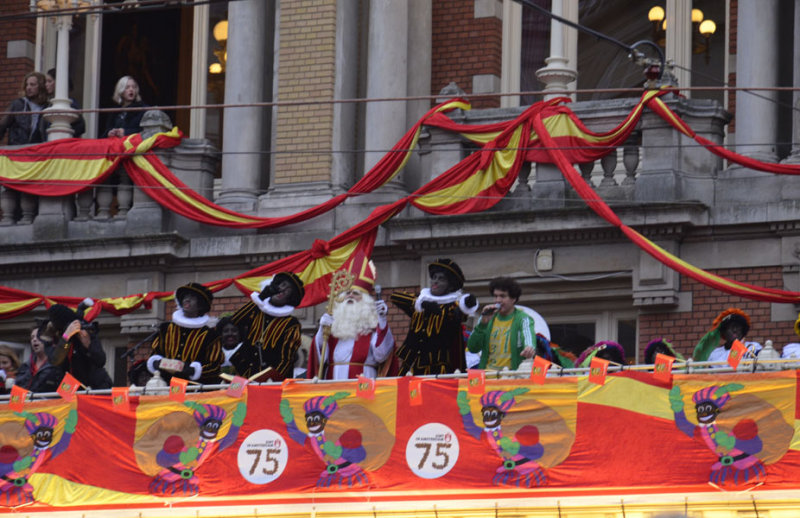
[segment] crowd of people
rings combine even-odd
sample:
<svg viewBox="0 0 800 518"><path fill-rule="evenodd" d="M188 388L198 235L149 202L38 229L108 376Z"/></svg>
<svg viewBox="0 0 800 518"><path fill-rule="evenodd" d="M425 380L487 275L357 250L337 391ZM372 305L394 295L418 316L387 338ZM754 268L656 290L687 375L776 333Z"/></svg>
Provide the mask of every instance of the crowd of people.
<svg viewBox="0 0 800 518"><path fill-rule="evenodd" d="M480 310L476 296L463 290L465 279L461 268L451 259L440 259L428 265L430 285L417 294L395 291L388 300L410 319L404 342L397 345L388 321L389 306L375 291L376 272L372 262L360 255L347 267L348 281L335 288L309 347L308 356L303 356L301 324L293 314L305 295L303 281L293 272L280 272L268 280L237 310L218 319L209 316L214 297L210 289L194 281L177 288L174 295L176 307L169 321L161 324L153 335L148 357L129 368L129 383L141 386L156 375L167 383L173 376L200 384L217 384L236 376L259 382L292 378L348 379L385 376L446 374L471 368L494 370L515 370L538 355L563 368L588 367L595 356L620 365L626 364L624 347L613 341L602 340L576 355L551 342L549 329L541 314L518 304L523 289L512 277L493 278L487 287L493 301ZM15 384L33 392L53 392L67 371L88 389L110 388L113 382L104 368L106 358L94 325L84 320L83 313L92 301L88 299L74 310L59 304L49 307L47 320L30 330L30 359L23 364L11 348L0 345L0 385L7 391ZM747 356L756 357L762 346L746 340L751 318L743 311L732 307L720 313L695 347L692 357L695 361L725 362L736 341L744 344ZM684 359L668 340L660 338L650 341L644 351L644 362L653 365L658 354ZM800 358L800 344L787 344L783 355ZM471 316L476 318L471 330L466 323ZM796 326L800 335L800 318Z"/></svg>
<svg viewBox="0 0 800 518"><path fill-rule="evenodd" d="M214 294L205 286L193 282L179 287L175 293L176 308L169 321L160 325L152 341L148 360L136 362L129 372L130 384L143 385L156 373L166 382L174 376L202 384L216 384L235 375L257 381L278 380L295 377L346 379L411 374L424 375L449 373L470 368L497 370L517 370L524 361L539 356L565 368L589 366L595 356L623 366L626 362L624 348L614 341L600 341L576 356L550 341L549 329L537 313L517 304L522 293L519 283L508 276L491 279L488 290L494 302L479 309L475 295L462 291L465 279L460 267L451 259L439 259L428 266L430 285L417 294L395 291L389 301L411 319L404 343L396 344L387 320L388 306L373 290L376 274L373 263L362 256L353 261L349 269L351 283L333 295L311 343L307 363L301 359L302 327L293 313L304 297L304 285L298 276L290 272L277 273L238 310L217 320L209 316ZM13 349L0 345L0 377L7 391L14 383L33 392L53 392L67 371L86 387L103 390L113 384L104 367L107 359L97 335L97 328L82 319L89 300L75 311L58 303L48 309L48 320L30 330L30 360L21 364ZM735 340L744 341L750 326L749 315L734 307L721 313L694 349L693 360L725 362ZM644 363L653 364L658 353L684 360L668 340L661 338L650 341L644 351ZM754 342L745 342L749 356L756 356L762 346ZM477 319L471 331L464 324L471 315Z"/></svg>
<svg viewBox="0 0 800 518"><path fill-rule="evenodd" d="M0 120L0 140L7 134L7 145L35 144L47 141L49 123L44 116L44 110L50 107L55 96L56 70L51 68L47 73L31 72L25 75L22 82L20 97L12 101L6 110L6 114ZM149 106L142 101L137 81L130 76L123 76L117 82L111 97L114 103L126 110L109 113L105 129L100 137L120 137L141 132L141 120L144 113L142 109ZM75 119L71 123L74 137L80 137L87 131L84 116L78 111ZM80 105L74 98L68 98L71 109L80 110ZM68 89L72 89L71 80Z"/></svg>

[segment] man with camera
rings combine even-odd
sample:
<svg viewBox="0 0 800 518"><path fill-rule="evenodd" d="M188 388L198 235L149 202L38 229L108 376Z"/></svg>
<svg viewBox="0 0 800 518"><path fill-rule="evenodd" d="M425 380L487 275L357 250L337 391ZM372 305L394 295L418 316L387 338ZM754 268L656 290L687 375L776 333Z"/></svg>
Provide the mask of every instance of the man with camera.
<svg viewBox="0 0 800 518"><path fill-rule="evenodd" d="M85 302L80 305L77 313L66 306L59 304L52 305L48 311L49 319L53 329L54 339L54 344L50 352L50 363L73 375L82 385L94 389L106 389L112 387L112 381L105 368L106 356L99 338L96 323L90 323L83 320L83 312L86 305L92 305Z"/></svg>

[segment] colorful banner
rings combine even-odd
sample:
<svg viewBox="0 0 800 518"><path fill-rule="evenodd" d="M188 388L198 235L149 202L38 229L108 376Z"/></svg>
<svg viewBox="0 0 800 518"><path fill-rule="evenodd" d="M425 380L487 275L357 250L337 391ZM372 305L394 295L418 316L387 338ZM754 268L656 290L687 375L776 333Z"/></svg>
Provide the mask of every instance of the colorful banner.
<svg viewBox="0 0 800 518"><path fill-rule="evenodd" d="M379 495L384 499L460 499L467 488L488 498L508 498L653 493L800 490L800 448L797 371L773 373L675 375L673 382L658 381L652 373L632 372L609 374L602 386L585 378L548 378L542 386L526 379L487 379L484 394L470 394L467 380L425 379L423 401L411 401L411 378L378 379L373 400L357 397L357 381L249 386L245 398L232 398L223 391L188 395L182 404L163 396L130 396L131 412L118 412L111 396L79 395L74 403L59 400L28 403L23 411L0 410L0 508L28 505L31 512L51 509L114 510L134 506L143 509L186 503L199 507L247 502L259 504L329 502Z"/></svg>

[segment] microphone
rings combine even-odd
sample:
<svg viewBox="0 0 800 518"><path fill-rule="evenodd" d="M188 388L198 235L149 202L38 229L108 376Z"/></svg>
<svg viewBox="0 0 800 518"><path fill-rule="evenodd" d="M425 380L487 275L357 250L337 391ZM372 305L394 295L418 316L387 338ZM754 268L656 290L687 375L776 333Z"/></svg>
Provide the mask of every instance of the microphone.
<svg viewBox="0 0 800 518"><path fill-rule="evenodd" d="M381 299L381 295L382 287L380 284L376 284L374 285L374 289L376 296L376 297L379 301Z"/></svg>
<svg viewBox="0 0 800 518"><path fill-rule="evenodd" d="M501 305L500 303L496 303L492 306L488 306L483 310L481 314L482 316L486 316L490 315L494 313L500 309Z"/></svg>

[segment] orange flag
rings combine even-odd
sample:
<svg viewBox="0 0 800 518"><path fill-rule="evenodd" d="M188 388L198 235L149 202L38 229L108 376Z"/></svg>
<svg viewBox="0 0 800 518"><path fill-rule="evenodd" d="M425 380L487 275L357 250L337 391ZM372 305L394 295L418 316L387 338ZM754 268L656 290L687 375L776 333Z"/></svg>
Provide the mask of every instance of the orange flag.
<svg viewBox="0 0 800 518"><path fill-rule="evenodd" d="M727 360L728 364L734 369L736 369L747 351L746 347L739 339L733 341Z"/></svg>
<svg viewBox="0 0 800 518"><path fill-rule="evenodd" d="M530 378L534 383L539 384L544 384L546 376L548 370L553 363L548 360L538 355L534 357Z"/></svg>
<svg viewBox="0 0 800 518"><path fill-rule="evenodd" d="M419 406L423 403L421 387L422 387L422 379L413 379L409 381L409 406Z"/></svg>
<svg viewBox="0 0 800 518"><path fill-rule="evenodd" d="M595 356L591 359L588 381L600 385L604 385L606 377L609 361Z"/></svg>
<svg viewBox="0 0 800 518"><path fill-rule="evenodd" d="M226 390L226 394L231 397L240 398L244 392L246 386L249 382L249 380L245 378L238 376L234 376L231 381L230 385Z"/></svg>
<svg viewBox="0 0 800 518"><path fill-rule="evenodd" d="M29 391L17 385L13 385L10 392L9 407L14 411L18 412L22 412L24 407L25 401L29 393Z"/></svg>
<svg viewBox="0 0 800 518"><path fill-rule="evenodd" d="M173 400L182 404L185 400L186 392L186 388L188 384L188 380L187 380L173 376L170 381L169 392L169 399Z"/></svg>
<svg viewBox="0 0 800 518"><path fill-rule="evenodd" d="M130 411L129 387L111 387L111 395L112 409L117 412L125 413Z"/></svg>
<svg viewBox="0 0 800 518"><path fill-rule="evenodd" d="M670 382L672 375L672 366L676 358L659 353L656 354L653 374L654 378L666 382Z"/></svg>
<svg viewBox="0 0 800 518"><path fill-rule="evenodd" d="M480 369L468 369L468 393L473 394L477 394L482 395L485 391L485 371Z"/></svg>
<svg viewBox="0 0 800 518"><path fill-rule="evenodd" d="M376 383L375 379L370 378L359 375L357 381L357 385L356 396L360 398L367 399L374 399L375 395Z"/></svg>
<svg viewBox="0 0 800 518"><path fill-rule="evenodd" d="M74 399L76 391L80 388L81 384L76 378L67 372L62 380L59 385L57 392L63 399L67 401L71 401Z"/></svg>

